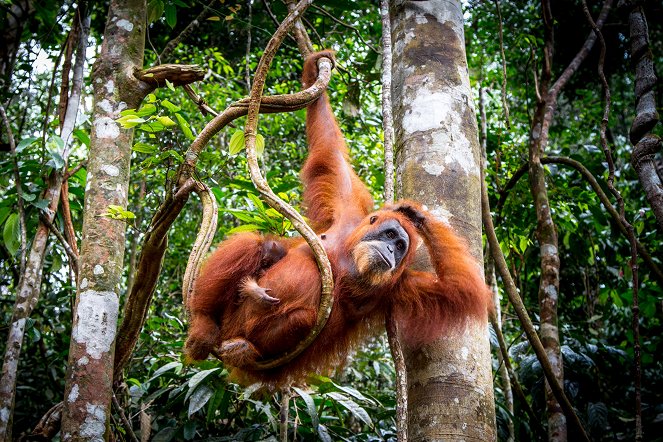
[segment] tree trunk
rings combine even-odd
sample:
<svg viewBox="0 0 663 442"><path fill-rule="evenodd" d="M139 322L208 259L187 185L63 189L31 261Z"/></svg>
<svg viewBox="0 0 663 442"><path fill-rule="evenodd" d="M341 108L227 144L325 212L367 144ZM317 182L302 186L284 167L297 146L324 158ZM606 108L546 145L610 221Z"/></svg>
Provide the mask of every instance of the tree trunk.
<svg viewBox="0 0 663 442"><path fill-rule="evenodd" d="M390 6L394 62L393 67L393 90L397 162L397 189L400 197L417 199L469 241L471 252L478 262L482 261L480 189L480 150L465 52L462 9L458 0L409 1L392 0ZM415 441L466 440L494 440L496 436L490 349L486 324L474 323L461 334L450 335L417 350L405 349L408 378L409 439Z"/></svg>
<svg viewBox="0 0 663 442"><path fill-rule="evenodd" d="M125 244L125 221L106 217L109 205L126 207L128 188L133 130L123 130L115 120L123 109L138 107L144 95L145 86L132 75L142 66L146 25L146 0L111 0L101 51L93 70L94 104L87 179L77 295L74 313L66 382L62 430L62 440L107 440L112 391L114 346L119 308L119 285L122 273Z"/></svg>
<svg viewBox="0 0 663 442"><path fill-rule="evenodd" d="M72 142L72 136L77 116L82 89L86 47L89 30L90 19L87 13L81 12L83 19L78 42L71 94L68 98L66 110L60 134L64 144L61 154L65 164L61 169L55 169L48 175L47 186L41 198L49 201L49 205L39 221L30 249L24 272L19 280L16 299L8 335L2 370L2 377L0 383L0 441L11 441L11 431L18 366L27 320L39 300L43 273L43 266L49 234L49 226L53 221L58 208L62 183Z"/></svg>

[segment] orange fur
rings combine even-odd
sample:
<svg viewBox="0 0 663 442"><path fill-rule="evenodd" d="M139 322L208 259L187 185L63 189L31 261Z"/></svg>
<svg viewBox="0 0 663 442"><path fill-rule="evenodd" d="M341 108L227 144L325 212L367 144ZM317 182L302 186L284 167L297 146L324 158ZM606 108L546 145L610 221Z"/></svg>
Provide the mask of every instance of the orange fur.
<svg viewBox="0 0 663 442"><path fill-rule="evenodd" d="M314 228L321 236L331 262L334 278L334 305L328 322L315 341L303 353L282 367L265 371L254 371L249 368L255 359L276 357L291 349L306 336L314 324L320 299L320 275L310 248L300 239L267 239L255 234L236 235L223 242L201 270L189 305L192 319L186 353L193 359L205 358L212 348L220 349L224 361L235 368L234 377L243 382L262 381L273 386L302 382L310 372L329 374L343 364L350 349L369 336L382 329L385 314L392 309L400 322L406 344L413 346L421 345L462 326L469 320L485 321L491 299L478 268L461 240L445 225L414 203L403 201L371 213L373 202L369 192L349 165L347 148L325 94L307 108L307 133L309 141L309 156L302 170L306 213ZM409 238L409 248L398 267L384 271L374 265L365 238L388 220L392 226L394 220L398 222ZM242 279L250 277L249 287L266 288L280 303L273 305L257 302L238 302ZM419 272L408 268L420 241L425 242L436 273ZM265 241L274 241L286 252L265 269L260 267ZM310 86L317 76L317 58L334 55L326 51L311 55L305 62L303 83Z"/></svg>

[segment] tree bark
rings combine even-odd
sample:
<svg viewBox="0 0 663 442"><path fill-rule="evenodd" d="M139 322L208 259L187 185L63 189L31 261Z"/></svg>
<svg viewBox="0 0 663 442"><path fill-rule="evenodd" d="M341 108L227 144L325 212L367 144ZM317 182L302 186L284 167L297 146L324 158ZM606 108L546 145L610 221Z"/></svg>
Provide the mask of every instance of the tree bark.
<svg viewBox="0 0 663 442"><path fill-rule="evenodd" d="M477 134L477 126L467 68L463 28L463 16L459 0L410 1L392 0L390 6L393 48L393 92L396 146L397 190L399 197L417 199L468 240L471 252L478 262L482 262L480 179L480 149ZM490 352L486 323L473 323L462 333L446 336L431 344L417 350L405 349L408 378L409 439L413 441L495 440L495 416Z"/></svg>
<svg viewBox="0 0 663 442"><path fill-rule="evenodd" d="M113 359L119 304L119 284L122 273L125 242L125 222L105 216L109 205L126 207L128 188L133 130L123 130L115 120L124 108L138 108L148 86L133 75L142 65L146 25L146 0L111 0L101 51L93 70L94 104L81 246L79 275L68 363L61 434L64 441L76 441L108 439L108 423L112 393Z"/></svg>

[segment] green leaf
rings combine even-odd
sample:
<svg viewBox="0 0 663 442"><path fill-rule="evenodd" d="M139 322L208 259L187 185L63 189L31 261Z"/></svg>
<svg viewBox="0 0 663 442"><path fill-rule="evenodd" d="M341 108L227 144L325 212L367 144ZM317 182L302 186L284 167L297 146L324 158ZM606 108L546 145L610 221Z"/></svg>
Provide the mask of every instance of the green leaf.
<svg viewBox="0 0 663 442"><path fill-rule="evenodd" d="M173 83L171 82L167 79L165 81L168 88L174 92L175 90Z"/></svg>
<svg viewBox="0 0 663 442"><path fill-rule="evenodd" d="M148 103L152 103L156 102L157 99L155 94L151 93L147 95L147 101Z"/></svg>
<svg viewBox="0 0 663 442"><path fill-rule="evenodd" d="M23 200L30 202L34 201L36 198L36 194L24 193L22 195Z"/></svg>
<svg viewBox="0 0 663 442"><path fill-rule="evenodd" d="M90 138L87 132L81 129L77 129L73 131L73 135L83 144L89 147L90 145Z"/></svg>
<svg viewBox="0 0 663 442"><path fill-rule="evenodd" d="M174 28L177 22L177 8L172 4L170 3L165 6L165 14L166 22L171 28L172 29Z"/></svg>
<svg viewBox="0 0 663 442"><path fill-rule="evenodd" d="M330 392L325 394L334 400L350 411L354 416L368 425L372 427L372 422L370 417L364 408L360 406L355 402L346 396L340 393L334 392Z"/></svg>
<svg viewBox="0 0 663 442"><path fill-rule="evenodd" d="M107 212L100 215L101 216L108 217L115 220L126 220L135 218L135 214L132 212L124 209L123 207L115 205L109 205Z"/></svg>
<svg viewBox="0 0 663 442"><path fill-rule="evenodd" d="M265 140L263 135L257 133L256 138L256 145L255 143L256 152L258 156L262 156L264 151L265 145Z"/></svg>
<svg viewBox="0 0 663 442"><path fill-rule="evenodd" d="M220 367L210 369L201 371L195 374L189 379L188 384L190 391L194 389L207 377L215 372L220 370Z"/></svg>
<svg viewBox="0 0 663 442"><path fill-rule="evenodd" d="M308 413L311 419L313 426L316 431L319 424L319 419L316 407L313 398L308 393L297 387L293 387L293 389L304 401L306 405Z"/></svg>
<svg viewBox="0 0 663 442"><path fill-rule="evenodd" d="M139 129L146 132L150 133L154 133L162 131L165 129L165 126L161 123L157 121L150 121L146 123L139 126Z"/></svg>
<svg viewBox="0 0 663 442"><path fill-rule="evenodd" d="M47 162L47 166L48 166L54 169L59 170L63 168L65 164L65 162L63 158L60 154L60 153L56 151L51 151L53 152L50 152L51 159Z"/></svg>
<svg viewBox="0 0 663 442"><path fill-rule="evenodd" d="M132 113L121 117L116 120L123 128L127 129L132 128L136 126L145 122L146 120L142 118L137 115Z"/></svg>
<svg viewBox="0 0 663 442"><path fill-rule="evenodd" d="M231 137L229 145L229 151L230 155L234 155L240 152L245 147L244 132L241 130L236 130Z"/></svg>
<svg viewBox="0 0 663 442"><path fill-rule="evenodd" d="M11 256L14 256L18 250L20 246L20 238L19 217L17 213L12 213L8 218L4 225L3 234L3 238L5 246Z"/></svg>
<svg viewBox="0 0 663 442"><path fill-rule="evenodd" d="M178 121L179 125L187 139L191 140L191 141L195 140L195 136L193 134L191 129L190 128L189 124L184 117L182 117L179 113L175 113L175 116Z"/></svg>
<svg viewBox="0 0 663 442"><path fill-rule="evenodd" d="M168 100L166 99L165 99L161 101L161 104L170 111L174 113L178 112L182 109L180 107L174 104Z"/></svg>
<svg viewBox="0 0 663 442"><path fill-rule="evenodd" d="M164 2L160 0L150 0L147 6L147 14L148 22L151 23L156 21L160 19L164 11Z"/></svg>
<svg viewBox="0 0 663 442"><path fill-rule="evenodd" d="M229 230L229 231L226 233L231 234L242 232L256 231L261 229L261 227L257 225L253 224L245 224L240 226L239 226Z"/></svg>
<svg viewBox="0 0 663 442"><path fill-rule="evenodd" d="M176 124L170 117L166 116L159 116L158 118L157 116L157 121L162 124L166 127L168 127L176 125Z"/></svg>
<svg viewBox="0 0 663 442"><path fill-rule="evenodd" d="M27 147L32 144L40 138L37 137L30 137L24 139L20 141L16 147L16 152L19 153L25 149Z"/></svg>
<svg viewBox="0 0 663 442"><path fill-rule="evenodd" d="M132 150L140 153L153 154L159 151L158 147L150 144L139 142L135 144L134 144L132 148Z"/></svg>
<svg viewBox="0 0 663 442"><path fill-rule="evenodd" d="M171 370L176 369L179 371L182 367L182 363L177 361L173 361L166 364L155 371L153 375L147 382L148 383L156 379L166 372Z"/></svg>
<svg viewBox="0 0 663 442"><path fill-rule="evenodd" d="M202 385L194 391L190 398L188 410L188 416L189 418L195 413L199 410L207 403L214 393L214 390L206 385Z"/></svg>
<svg viewBox="0 0 663 442"><path fill-rule="evenodd" d="M151 115L155 113L157 109L156 105L149 103L141 107L136 113L139 117L143 117Z"/></svg>
<svg viewBox="0 0 663 442"><path fill-rule="evenodd" d="M183 430L183 435L185 440L191 440L195 437L196 431L196 422L194 421L189 421L184 425Z"/></svg>

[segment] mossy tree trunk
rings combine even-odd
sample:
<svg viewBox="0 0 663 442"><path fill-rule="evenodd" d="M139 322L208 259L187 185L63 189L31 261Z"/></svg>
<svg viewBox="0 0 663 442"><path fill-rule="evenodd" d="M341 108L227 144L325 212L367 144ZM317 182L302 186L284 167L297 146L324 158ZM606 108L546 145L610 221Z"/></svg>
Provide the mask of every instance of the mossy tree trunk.
<svg viewBox="0 0 663 442"><path fill-rule="evenodd" d="M137 108L145 95L147 85L134 78L134 72L142 67L146 27L146 0L111 0L101 51L93 69L94 105L86 190L79 273L67 373L61 434L64 441L108 440L108 424L112 394L114 345L119 309L119 286L122 273L125 247L125 221L105 216L110 205L126 207L130 172L130 164L133 130L123 130L115 120L125 108Z"/></svg>
<svg viewBox="0 0 663 442"><path fill-rule="evenodd" d="M469 80L464 41L463 18L460 2L453 0L410 1L392 0L390 4L393 48L393 95L398 197L418 200L440 218L451 225L457 233L467 239L471 252L478 262L482 262L480 179L480 151L477 126ZM473 323L461 334L448 335L418 350L405 349L408 383L408 438L413 441L494 440L496 436L491 361L487 323Z"/></svg>

